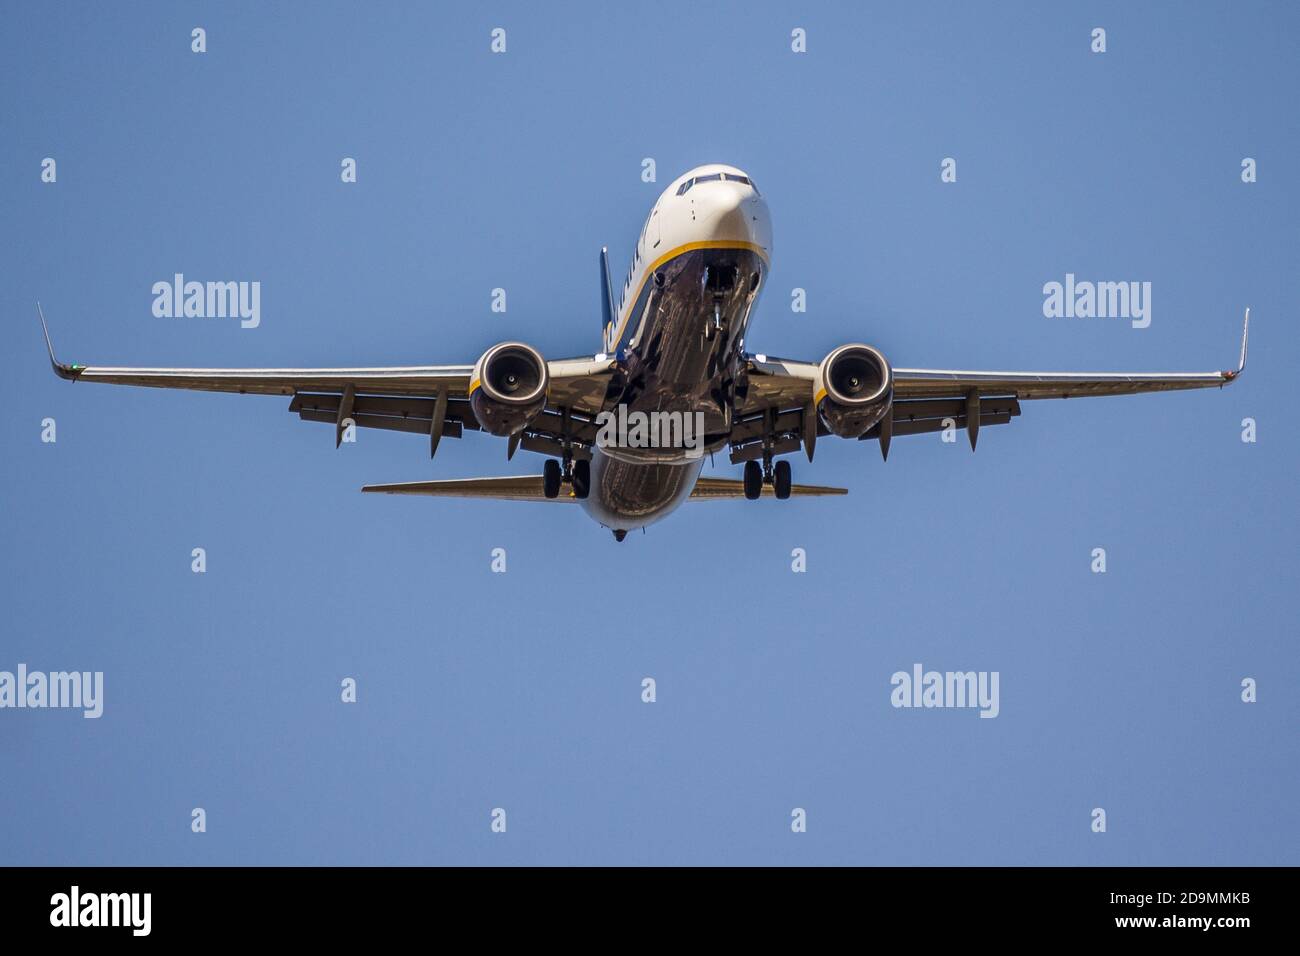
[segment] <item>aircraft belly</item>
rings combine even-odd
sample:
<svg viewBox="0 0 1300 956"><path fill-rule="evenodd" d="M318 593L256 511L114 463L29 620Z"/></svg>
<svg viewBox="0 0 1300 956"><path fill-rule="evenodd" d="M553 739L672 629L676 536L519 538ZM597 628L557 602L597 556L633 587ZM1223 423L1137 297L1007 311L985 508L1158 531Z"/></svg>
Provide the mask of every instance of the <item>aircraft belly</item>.
<svg viewBox="0 0 1300 956"><path fill-rule="evenodd" d="M644 527L667 516L691 495L704 460L679 465L662 463L632 463L611 458L595 448L591 464L591 487L588 497L582 503L587 513L603 525L618 530L633 530Z"/></svg>

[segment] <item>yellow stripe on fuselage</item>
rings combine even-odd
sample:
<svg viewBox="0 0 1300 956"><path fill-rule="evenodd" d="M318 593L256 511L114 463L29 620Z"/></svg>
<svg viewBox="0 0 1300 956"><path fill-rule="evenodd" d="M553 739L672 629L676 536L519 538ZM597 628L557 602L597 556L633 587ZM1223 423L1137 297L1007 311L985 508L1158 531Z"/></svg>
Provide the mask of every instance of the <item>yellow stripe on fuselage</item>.
<svg viewBox="0 0 1300 956"><path fill-rule="evenodd" d="M685 244L665 253L644 269L640 280L633 294L624 300L625 314L620 315L616 334L607 339L607 346L612 348L619 342L630 318L632 310L646 282L659 267L678 256L701 249L739 249L757 253L769 267L770 262L766 249L756 244L743 241L719 240L705 240Z"/></svg>

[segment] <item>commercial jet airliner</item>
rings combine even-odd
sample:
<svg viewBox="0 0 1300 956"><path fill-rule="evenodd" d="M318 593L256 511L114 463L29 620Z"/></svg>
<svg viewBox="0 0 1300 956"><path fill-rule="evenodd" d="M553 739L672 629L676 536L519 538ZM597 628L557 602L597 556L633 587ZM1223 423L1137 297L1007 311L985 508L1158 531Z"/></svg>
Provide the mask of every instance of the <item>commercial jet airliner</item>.
<svg viewBox="0 0 1300 956"><path fill-rule="evenodd" d="M607 249L600 254L603 341L598 354L548 361L533 347L516 340L493 345L472 365L295 369L223 369L101 367L59 363L44 331L54 371L63 379L142 386L293 396L288 409L304 420L335 424L336 447L349 427L373 427L424 434L434 455L444 437L460 438L467 429L507 438L509 458L520 448L547 456L542 475L423 481L365 486L365 492L577 503L618 539L665 517L687 500L835 495L846 489L793 484L787 455L803 449L811 463L819 436L876 441L886 459L893 437L964 427L973 451L980 427L1007 423L1020 414L1021 400L1095 396L1224 386L1236 380L1246 364L1248 309L1237 370L1196 373L1077 373L972 371L895 368L879 350L867 344L840 345L819 362L782 359L746 351L751 316L768 277L772 252L772 226L766 201L751 178L733 166L706 164L679 177L658 197L640 233L621 290L611 282ZM679 440L651 444L602 440L602 427L612 413L686 424L661 430ZM700 476L704 457L725 450L743 469L743 480Z"/></svg>

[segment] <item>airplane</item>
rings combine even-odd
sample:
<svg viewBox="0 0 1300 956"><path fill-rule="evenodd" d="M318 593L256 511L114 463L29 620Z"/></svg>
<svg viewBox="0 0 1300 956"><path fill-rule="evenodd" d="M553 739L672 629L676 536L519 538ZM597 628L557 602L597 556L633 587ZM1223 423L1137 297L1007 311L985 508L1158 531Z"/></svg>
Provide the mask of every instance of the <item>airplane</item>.
<svg viewBox="0 0 1300 956"><path fill-rule="evenodd" d="M362 492L579 504L618 540L669 515L687 501L844 495L848 489L794 484L788 455L803 449L810 463L820 436L876 442L886 461L893 437L965 428L973 451L981 427L1010 423L1021 412L1020 401L1218 387L1233 383L1245 368L1249 321L1247 308L1237 369L1199 373L1104 373L965 371L894 367L879 349L857 342L835 348L819 362L786 359L745 351L751 316L770 272L772 225L766 200L744 170L715 163L689 170L664 189L646 218L620 289L612 284L607 247L600 251L602 345L596 354L550 361L520 340L493 344L471 365L276 369L131 368L62 364L56 359L43 312L37 307L55 374L73 381L293 397L288 408L303 420L334 424L337 448L348 427L370 427L426 434L433 457L443 440L476 430L507 439L507 459L520 448L546 456L542 475L437 480L363 486ZM601 427L615 411L691 416L703 426L694 446L602 441ZM742 480L700 476L705 458L723 450L744 469Z"/></svg>

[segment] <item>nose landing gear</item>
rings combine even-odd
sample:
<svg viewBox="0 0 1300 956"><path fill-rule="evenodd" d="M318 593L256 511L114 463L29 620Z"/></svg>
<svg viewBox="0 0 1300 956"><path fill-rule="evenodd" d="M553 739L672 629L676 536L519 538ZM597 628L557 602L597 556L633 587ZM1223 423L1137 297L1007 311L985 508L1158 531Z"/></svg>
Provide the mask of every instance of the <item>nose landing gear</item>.
<svg viewBox="0 0 1300 956"><path fill-rule="evenodd" d="M727 323L723 316L723 302L736 286L738 275L738 268L733 264L719 264L706 266L701 277L702 292L711 295L712 315L705 320L704 336L706 341L712 341L720 333L725 333Z"/></svg>
<svg viewBox="0 0 1300 956"><path fill-rule="evenodd" d="M710 315L705 319L703 333L704 338L706 342L712 342L720 335L726 335L728 323L723 313L723 300L721 296L715 295L712 302L712 310Z"/></svg>

